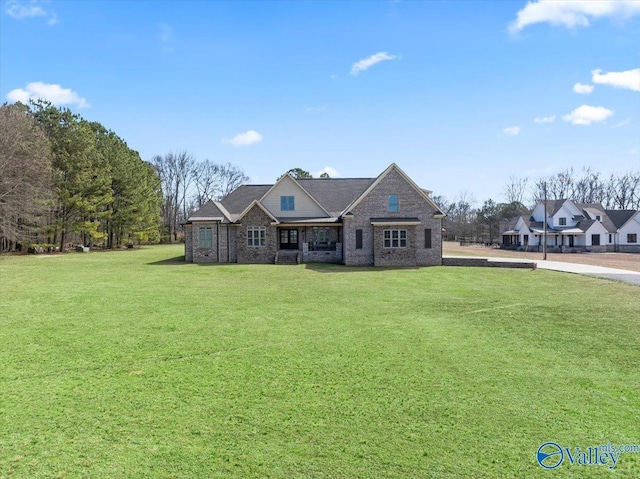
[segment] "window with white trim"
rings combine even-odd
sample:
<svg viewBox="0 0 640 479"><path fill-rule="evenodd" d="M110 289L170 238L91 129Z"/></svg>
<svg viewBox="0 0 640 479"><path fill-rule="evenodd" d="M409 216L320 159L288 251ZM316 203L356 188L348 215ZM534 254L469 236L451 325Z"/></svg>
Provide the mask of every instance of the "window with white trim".
<svg viewBox="0 0 640 479"><path fill-rule="evenodd" d="M567 224L567 218L565 217L559 217L559 225L562 226L566 226Z"/></svg>
<svg viewBox="0 0 640 479"><path fill-rule="evenodd" d="M212 227L199 227L198 244L200 248L212 248Z"/></svg>
<svg viewBox="0 0 640 479"><path fill-rule="evenodd" d="M384 248L407 248L407 229L389 229L384 231Z"/></svg>
<svg viewBox="0 0 640 479"><path fill-rule="evenodd" d="M252 247L261 247L265 246L266 242L266 226L248 226L247 229L247 246Z"/></svg>
<svg viewBox="0 0 640 479"><path fill-rule="evenodd" d="M635 233L628 233L627 236L627 243L637 243L637 234Z"/></svg>

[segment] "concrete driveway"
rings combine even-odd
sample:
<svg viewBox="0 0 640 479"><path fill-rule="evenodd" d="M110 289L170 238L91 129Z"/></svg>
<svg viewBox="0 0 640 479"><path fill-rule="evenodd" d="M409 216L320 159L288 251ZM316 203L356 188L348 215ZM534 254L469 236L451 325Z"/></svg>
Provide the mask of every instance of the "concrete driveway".
<svg viewBox="0 0 640 479"><path fill-rule="evenodd" d="M624 282L640 286L640 272L631 271L620 269L573 263L569 263L556 261L534 260L538 268L571 273L588 275L612 280Z"/></svg>

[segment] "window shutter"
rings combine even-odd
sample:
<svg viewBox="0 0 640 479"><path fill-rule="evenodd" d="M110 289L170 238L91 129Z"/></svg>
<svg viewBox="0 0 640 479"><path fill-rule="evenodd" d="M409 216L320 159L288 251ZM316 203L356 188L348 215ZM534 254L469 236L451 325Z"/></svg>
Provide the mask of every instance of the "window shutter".
<svg viewBox="0 0 640 479"><path fill-rule="evenodd" d="M356 249L362 249L363 245L362 237L363 235L363 230L361 229L357 229L356 232Z"/></svg>
<svg viewBox="0 0 640 479"><path fill-rule="evenodd" d="M432 248L432 230L430 229L425 229L425 248L427 249Z"/></svg>

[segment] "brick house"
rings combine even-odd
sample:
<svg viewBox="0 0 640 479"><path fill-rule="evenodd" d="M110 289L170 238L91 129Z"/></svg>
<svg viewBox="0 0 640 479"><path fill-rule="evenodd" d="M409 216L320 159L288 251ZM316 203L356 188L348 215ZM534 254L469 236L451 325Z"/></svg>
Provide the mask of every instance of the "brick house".
<svg viewBox="0 0 640 479"><path fill-rule="evenodd" d="M273 185L242 185L220 201L210 201L188 218L185 224L185 261L198 263L263 263L290 264L318 262L355 265L396 266L425 266L442 264L442 219L444 215L429 196L429 191L419 188L396 164L392 164L376 178L296 179L286 174Z"/></svg>

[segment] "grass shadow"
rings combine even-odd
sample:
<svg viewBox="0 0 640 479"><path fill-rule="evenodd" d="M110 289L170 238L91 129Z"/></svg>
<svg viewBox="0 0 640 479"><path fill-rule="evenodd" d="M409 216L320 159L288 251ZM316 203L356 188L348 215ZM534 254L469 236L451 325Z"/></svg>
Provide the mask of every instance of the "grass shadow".
<svg viewBox="0 0 640 479"><path fill-rule="evenodd" d="M185 255L175 257L166 259L158 261L147 263L147 265L160 266L172 266L185 265Z"/></svg>
<svg viewBox="0 0 640 479"><path fill-rule="evenodd" d="M373 271L383 271L406 270L412 270L419 269L419 267L402 267L358 266L346 266L341 264L321 263L305 263L305 269L320 273L359 273Z"/></svg>

